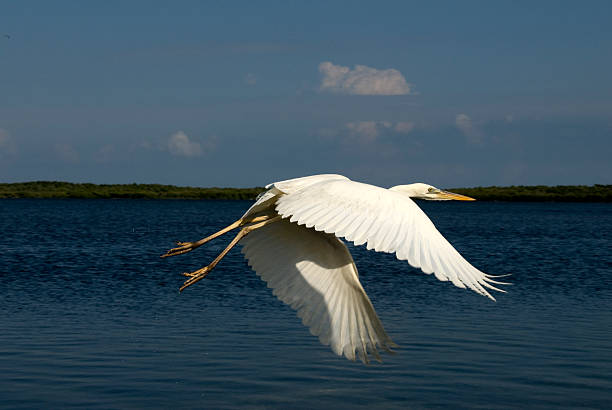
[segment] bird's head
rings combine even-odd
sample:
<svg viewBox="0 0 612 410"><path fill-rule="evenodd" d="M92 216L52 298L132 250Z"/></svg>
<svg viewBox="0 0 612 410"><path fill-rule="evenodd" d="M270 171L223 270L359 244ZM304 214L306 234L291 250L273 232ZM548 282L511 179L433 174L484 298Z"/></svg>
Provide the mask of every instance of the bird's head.
<svg viewBox="0 0 612 410"><path fill-rule="evenodd" d="M400 192L406 194L412 198L441 201L444 200L451 200L474 201L474 198L451 192L442 190L430 185L422 183L412 183L414 184L400 185L389 188L392 191Z"/></svg>

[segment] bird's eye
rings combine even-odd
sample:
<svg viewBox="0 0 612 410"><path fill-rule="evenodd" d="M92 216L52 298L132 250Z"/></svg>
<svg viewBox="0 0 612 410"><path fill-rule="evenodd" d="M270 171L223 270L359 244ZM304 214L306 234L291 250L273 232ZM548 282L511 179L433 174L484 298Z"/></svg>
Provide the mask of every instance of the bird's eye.
<svg viewBox="0 0 612 410"><path fill-rule="evenodd" d="M434 188L433 187L429 187L428 189L428 193L433 193L434 192Z"/></svg>

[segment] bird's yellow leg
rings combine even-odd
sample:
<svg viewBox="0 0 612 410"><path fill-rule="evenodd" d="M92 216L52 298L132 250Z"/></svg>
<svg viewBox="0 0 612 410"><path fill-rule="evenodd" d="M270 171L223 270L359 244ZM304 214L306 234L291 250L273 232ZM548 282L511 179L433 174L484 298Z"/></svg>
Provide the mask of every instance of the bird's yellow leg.
<svg viewBox="0 0 612 410"><path fill-rule="evenodd" d="M187 273L182 274L190 278L184 282L179 291L181 291L207 276L208 274L231 249L246 235L254 230L275 222L281 219L280 215L272 218L267 218L261 222L250 225L241 229L235 237L223 251L207 266L193 272ZM255 222L257 218L253 218L253 222Z"/></svg>
<svg viewBox="0 0 612 410"><path fill-rule="evenodd" d="M216 238L236 228L248 223L258 222L267 220L271 218L270 214L250 218L241 218L228 226L213 234L200 240L192 242L177 242L178 247L173 248L167 251L161 258L183 254L191 251L211 240Z"/></svg>

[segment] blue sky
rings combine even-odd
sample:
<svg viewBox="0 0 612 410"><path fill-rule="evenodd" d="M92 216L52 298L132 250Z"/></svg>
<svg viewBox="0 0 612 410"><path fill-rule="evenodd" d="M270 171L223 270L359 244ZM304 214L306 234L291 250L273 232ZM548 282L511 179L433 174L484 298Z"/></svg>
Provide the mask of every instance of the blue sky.
<svg viewBox="0 0 612 410"><path fill-rule="evenodd" d="M385 186L420 181L446 188L459 186L612 183L612 35L610 2L515 1L341 2L156 2L152 1L48 2L19 1L0 4L0 182L54 180L103 183L163 183L198 186L259 186L272 181L317 173L341 173L351 178Z"/></svg>

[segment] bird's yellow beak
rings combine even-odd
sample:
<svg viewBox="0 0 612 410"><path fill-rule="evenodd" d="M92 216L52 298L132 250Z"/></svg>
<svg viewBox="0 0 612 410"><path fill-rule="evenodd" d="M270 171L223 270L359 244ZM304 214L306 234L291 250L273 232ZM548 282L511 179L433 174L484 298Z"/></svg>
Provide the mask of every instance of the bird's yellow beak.
<svg viewBox="0 0 612 410"><path fill-rule="evenodd" d="M451 200L470 201L475 201L476 199L463 195L447 191L440 191L440 192L436 194L436 198L434 199L445 200Z"/></svg>

